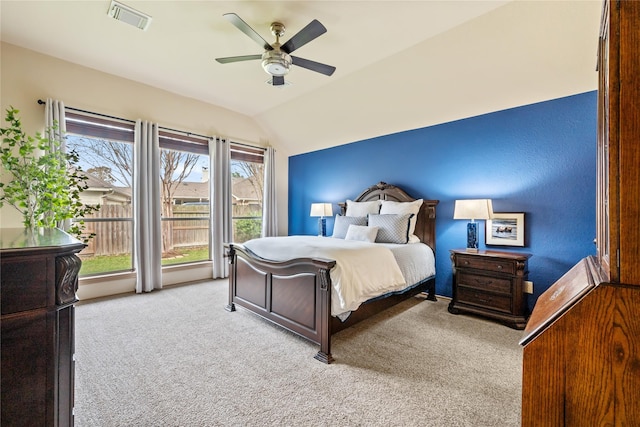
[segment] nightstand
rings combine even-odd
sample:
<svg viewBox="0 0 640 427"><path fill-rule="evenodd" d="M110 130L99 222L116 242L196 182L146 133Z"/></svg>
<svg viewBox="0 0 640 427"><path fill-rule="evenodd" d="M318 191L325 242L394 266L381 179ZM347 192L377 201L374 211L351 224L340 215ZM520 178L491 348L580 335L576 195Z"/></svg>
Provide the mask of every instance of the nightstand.
<svg viewBox="0 0 640 427"><path fill-rule="evenodd" d="M506 325L516 329L525 329L528 315L528 308L524 292L524 282L527 278L528 274L527 264L530 254L501 251L494 251L486 250L475 253L459 250L450 250L453 272L453 297L448 308L451 314L470 313L497 320Z"/></svg>

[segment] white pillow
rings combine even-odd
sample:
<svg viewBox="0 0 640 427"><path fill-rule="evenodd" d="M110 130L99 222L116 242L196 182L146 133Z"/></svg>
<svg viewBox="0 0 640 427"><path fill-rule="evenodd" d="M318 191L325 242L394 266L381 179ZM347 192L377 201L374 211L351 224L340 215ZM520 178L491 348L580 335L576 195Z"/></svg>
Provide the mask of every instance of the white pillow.
<svg viewBox="0 0 640 427"><path fill-rule="evenodd" d="M423 203L423 199L419 199L412 202L399 202L383 200L381 205L380 214L413 214L410 220L409 227L409 236L413 236L415 231L416 223L418 214Z"/></svg>
<svg viewBox="0 0 640 427"><path fill-rule="evenodd" d="M380 200L369 201L365 202L356 202L351 200L347 200L346 203L347 203L346 216L365 217L369 214L378 214L380 210Z"/></svg>
<svg viewBox="0 0 640 427"><path fill-rule="evenodd" d="M345 238L345 240L352 240L369 242L373 243L376 239L378 231L378 227L372 227L356 225L349 225Z"/></svg>

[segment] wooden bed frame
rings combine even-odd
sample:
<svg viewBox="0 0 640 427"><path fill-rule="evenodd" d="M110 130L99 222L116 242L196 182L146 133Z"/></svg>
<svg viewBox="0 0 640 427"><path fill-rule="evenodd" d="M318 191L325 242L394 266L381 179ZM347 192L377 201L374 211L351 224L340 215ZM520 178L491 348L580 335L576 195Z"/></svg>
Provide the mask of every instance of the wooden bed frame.
<svg viewBox="0 0 640 427"><path fill-rule="evenodd" d="M435 301L435 278L424 281L400 293L394 293L384 297L375 298L364 303L343 322L331 315L331 285L330 270L336 265L334 260L315 258L297 258L282 262L276 262L261 258L240 244L230 243L225 245L230 266L229 281L229 300L225 310L235 311L236 304L257 314L266 319L319 345L320 349L314 358L328 364L334 360L331 354L331 335L413 296L421 292L428 292L427 299ZM435 228L437 200L424 200L417 218L415 234L435 251ZM408 202L416 200L398 187L381 182L363 191L354 201L386 200ZM341 202L342 214L345 214L346 205Z"/></svg>

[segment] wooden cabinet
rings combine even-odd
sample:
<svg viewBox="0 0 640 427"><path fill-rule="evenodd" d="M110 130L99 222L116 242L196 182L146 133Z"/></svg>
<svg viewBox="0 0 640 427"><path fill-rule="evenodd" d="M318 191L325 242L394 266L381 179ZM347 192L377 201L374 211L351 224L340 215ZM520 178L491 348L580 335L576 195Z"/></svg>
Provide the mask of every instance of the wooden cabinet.
<svg viewBox="0 0 640 427"><path fill-rule="evenodd" d="M524 282L527 278L528 273L527 266L529 254L495 251L468 252L463 249L450 251L453 271L453 297L448 308L449 312L456 314L465 312L479 315L494 319L516 329L524 329L527 319L527 305L524 293Z"/></svg>
<svg viewBox="0 0 640 427"><path fill-rule="evenodd" d="M34 233L19 229L0 229L1 331L1 407L0 424L8 426L73 426L74 388L74 305L76 301L77 277L82 262L75 254L84 248L84 244L57 229L47 229Z"/></svg>
<svg viewBox="0 0 640 427"><path fill-rule="evenodd" d="M640 288L640 113L640 30L640 1L605 0L603 10L598 59L599 86L598 103L596 226L596 256L584 258L538 298L521 342L524 347L523 358L522 426L640 426Z"/></svg>
<svg viewBox="0 0 640 427"><path fill-rule="evenodd" d="M522 426L540 427L575 426L640 426L640 322L637 317L640 312L640 294L637 287L601 281L600 270L595 257L588 257L578 263L538 299L521 342L524 346L523 363Z"/></svg>
<svg viewBox="0 0 640 427"><path fill-rule="evenodd" d="M597 214L597 233L596 237L598 262L606 279L615 283L640 284L640 101L640 32L638 27L640 20L640 4L636 1L607 1L604 5L599 47L598 67L599 79L598 103L597 165L598 189L596 210Z"/></svg>

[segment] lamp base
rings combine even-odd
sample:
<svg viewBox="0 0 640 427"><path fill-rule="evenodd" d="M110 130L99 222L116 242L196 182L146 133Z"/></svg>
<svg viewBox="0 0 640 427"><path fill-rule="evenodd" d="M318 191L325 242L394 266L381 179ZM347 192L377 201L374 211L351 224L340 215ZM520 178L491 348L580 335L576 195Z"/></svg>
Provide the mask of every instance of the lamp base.
<svg viewBox="0 0 640 427"><path fill-rule="evenodd" d="M469 222L467 225L467 246L466 251L471 252L478 253L478 243L477 226L477 222Z"/></svg>
<svg viewBox="0 0 640 427"><path fill-rule="evenodd" d="M324 217L320 217L318 221L318 236L325 237L326 235L326 220Z"/></svg>

